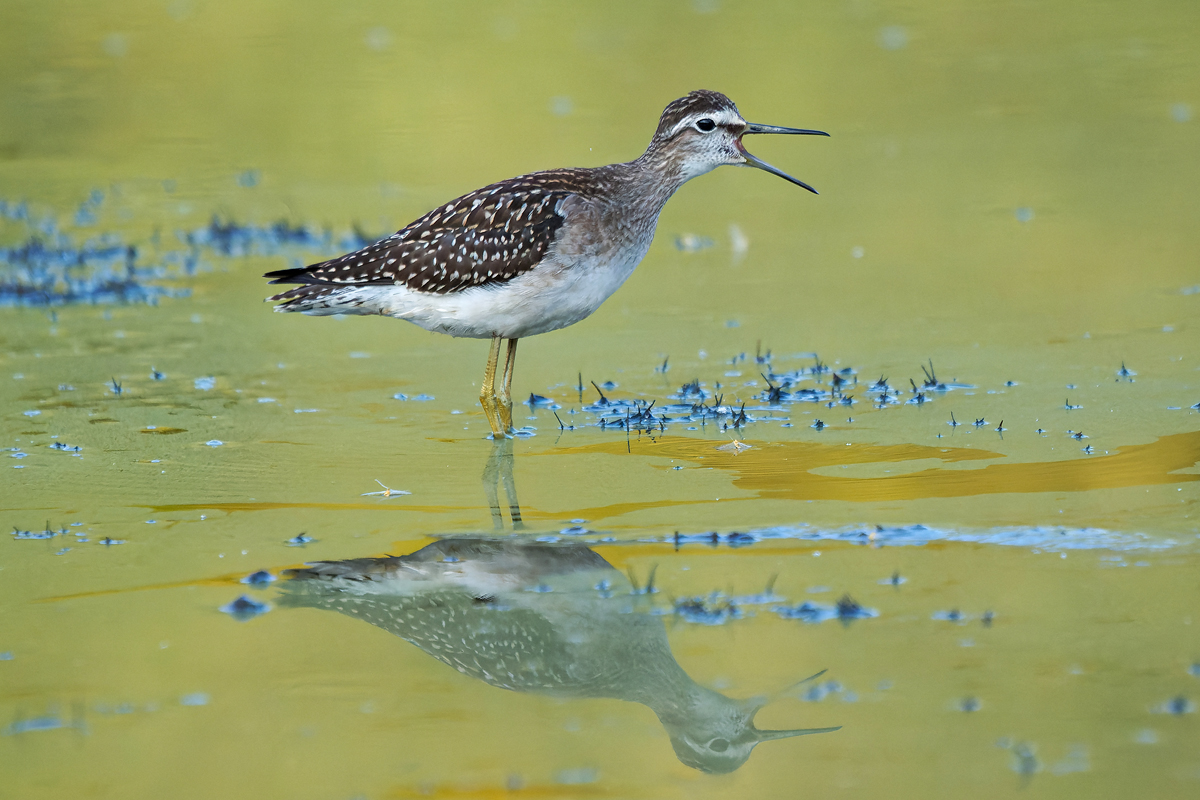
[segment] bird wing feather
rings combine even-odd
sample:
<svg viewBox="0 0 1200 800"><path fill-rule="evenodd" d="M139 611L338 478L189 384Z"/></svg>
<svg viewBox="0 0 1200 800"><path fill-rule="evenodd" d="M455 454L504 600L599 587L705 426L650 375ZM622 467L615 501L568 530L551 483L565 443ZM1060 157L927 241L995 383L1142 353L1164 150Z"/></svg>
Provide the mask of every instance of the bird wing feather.
<svg viewBox="0 0 1200 800"><path fill-rule="evenodd" d="M479 189L435 209L394 234L344 256L305 267L280 270L265 274L274 283L303 284L269 299L301 299L316 287L324 294L343 286L400 285L415 291L444 294L488 284L502 283L529 271L542 261L555 243L566 218L563 202L579 192L580 170L557 170L518 177Z"/></svg>

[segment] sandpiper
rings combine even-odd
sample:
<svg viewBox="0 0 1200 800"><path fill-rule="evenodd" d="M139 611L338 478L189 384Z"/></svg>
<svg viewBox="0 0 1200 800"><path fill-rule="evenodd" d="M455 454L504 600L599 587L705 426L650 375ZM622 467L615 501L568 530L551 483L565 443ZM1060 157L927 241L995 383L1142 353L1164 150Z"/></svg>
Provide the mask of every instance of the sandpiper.
<svg viewBox="0 0 1200 800"><path fill-rule="evenodd" d="M568 168L536 172L491 184L440 206L390 236L345 256L301 268L289 268L265 274L274 284L300 284L268 299L285 301L274 310L319 315L376 314L408 320L428 330L457 336L492 340L480 397L494 437L503 438L511 429L511 383L518 339L563 328L586 318L623 284L648 251L660 213L668 199L687 181L723 165L758 167L815 193L815 189L746 152L741 138L748 134L829 135L821 131L747 123L728 96L701 89L668 104L646 151L633 161L594 168ZM501 340L508 340L499 391L496 385Z"/></svg>

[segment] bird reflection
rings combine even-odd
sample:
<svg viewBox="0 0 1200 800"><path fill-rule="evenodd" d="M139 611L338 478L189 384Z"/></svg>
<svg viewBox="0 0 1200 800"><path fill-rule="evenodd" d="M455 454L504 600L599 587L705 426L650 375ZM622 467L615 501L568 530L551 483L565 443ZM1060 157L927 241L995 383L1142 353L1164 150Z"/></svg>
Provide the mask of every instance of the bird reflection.
<svg viewBox="0 0 1200 800"><path fill-rule="evenodd" d="M629 580L586 545L474 537L442 539L406 556L312 563L304 569L288 570L280 605L329 609L364 620L402 638L460 672L500 688L566 698L612 698L640 703L652 709L669 735L678 758L688 766L711 773L728 773L740 767L759 742L839 729L759 730L753 718L769 699L733 699L695 683L677 663L670 650L662 618L637 607L647 599L632 592Z"/></svg>
<svg viewBox="0 0 1200 800"><path fill-rule="evenodd" d="M494 530L503 530L504 524L503 515L499 499L499 489L503 487L508 503L509 514L513 531L520 530L523 526L513 473L513 462L514 458L512 437L494 439L482 476L482 484L489 504Z"/></svg>

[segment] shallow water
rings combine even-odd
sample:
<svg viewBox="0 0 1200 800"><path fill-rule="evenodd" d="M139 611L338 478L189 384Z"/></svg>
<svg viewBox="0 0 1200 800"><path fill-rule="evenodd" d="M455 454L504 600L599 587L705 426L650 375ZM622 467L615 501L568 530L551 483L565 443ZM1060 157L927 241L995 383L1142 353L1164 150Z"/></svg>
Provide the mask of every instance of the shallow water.
<svg viewBox="0 0 1200 800"><path fill-rule="evenodd" d="M243 5L178 1L161 5L17 6L0 11L0 511L14 530L0 545L0 797L688 797L903 796L1191 797L1200 788L1200 643L1195 631L1200 444L1200 280L1194 187L1200 177L1200 15L1192 4L840 3L810 10L716 3L503 6L492 9ZM629 159L640 153L665 102L699 85L726 91L753 121L828 129L830 140L757 138L753 152L820 189L819 198L757 171L723 169L690 183L667 205L653 249L628 284L585 323L522 343L514 391L543 398L514 412L527 434L497 447L476 400L487 343L439 337L391 320L270 314L262 272L338 254L480 184L539 168ZM509 690L435 660L418 636L295 602L297 583L240 584L253 571L414 552L445 535L514 535L522 542L588 547L617 572L565 587L549 572L510 570L501 591L459 594L476 648L495 649L531 630L532 643L652 642L655 682L616 670L607 692ZM736 770L705 772L676 754L665 709L683 686L703 697L770 698L754 720L761 729L841 728L762 744ZM330 602L362 593L333 582ZM576 653L571 675L595 663Z"/></svg>

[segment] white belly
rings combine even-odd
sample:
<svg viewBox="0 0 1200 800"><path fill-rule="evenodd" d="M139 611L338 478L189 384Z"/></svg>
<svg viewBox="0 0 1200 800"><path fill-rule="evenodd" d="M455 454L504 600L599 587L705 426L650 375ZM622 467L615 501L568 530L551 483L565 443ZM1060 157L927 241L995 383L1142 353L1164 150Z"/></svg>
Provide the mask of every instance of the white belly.
<svg viewBox="0 0 1200 800"><path fill-rule="evenodd" d="M550 261L505 283L475 287L459 292L440 294L417 292L402 286L364 286L348 291L328 308L313 309L307 313L329 314L342 313L381 314L407 320L425 329L457 337L490 338L495 335L516 339L556 330L578 322L591 314L628 279L649 248L645 247L629 248L615 258L583 257L568 266Z"/></svg>

